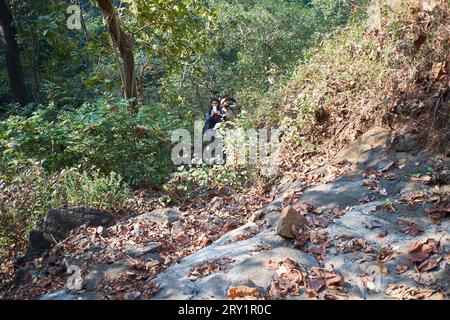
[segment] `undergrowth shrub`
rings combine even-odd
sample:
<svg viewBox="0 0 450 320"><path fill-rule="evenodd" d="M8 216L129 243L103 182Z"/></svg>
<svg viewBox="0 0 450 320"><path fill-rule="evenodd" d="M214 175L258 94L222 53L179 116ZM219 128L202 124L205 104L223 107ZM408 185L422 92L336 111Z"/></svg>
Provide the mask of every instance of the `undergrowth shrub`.
<svg viewBox="0 0 450 320"><path fill-rule="evenodd" d="M324 36L320 45L309 50L289 79L282 83L271 96L278 97L274 103L261 102L265 107L255 112L253 121L267 127L279 126L283 133L284 146L291 150L295 148L313 150L319 145L321 150L330 155L374 126L379 126L417 133L428 146L445 150L449 140L448 120L450 111L448 100L448 58L450 34L447 27L450 15L448 4L444 1L438 1L430 8L418 6L413 0L395 6L379 3L380 27L368 28L366 24L367 16L356 16L350 24ZM287 152L286 157L295 152Z"/></svg>
<svg viewBox="0 0 450 320"><path fill-rule="evenodd" d="M65 168L77 166L85 170L95 167L104 173L117 172L128 182L133 185L149 185L160 184L170 167L170 143L168 130L177 124L177 120L167 112L148 106L141 106L137 113L132 112L125 101L121 101L111 104L105 101L99 101L95 103L88 103L73 111L55 111L53 105L35 110L31 116L13 115L0 123L0 173L4 179L8 181L23 167L27 167L29 159L41 161L44 169L49 172L57 172Z"/></svg>
<svg viewBox="0 0 450 320"><path fill-rule="evenodd" d="M25 248L29 232L39 220L44 217L49 209L65 204L76 206L81 205L91 206L111 210L117 210L130 196L130 190L120 175L114 172L103 174L99 170L83 171L78 168L67 169L55 174L47 174L40 165L33 165L18 174L9 182L0 182L0 251L2 255L15 250Z"/></svg>
<svg viewBox="0 0 450 320"><path fill-rule="evenodd" d="M171 197L176 200L188 197L195 192L201 196L202 193L208 191L229 191L234 192L246 186L249 182L248 169L244 166L236 166L232 167L221 165L207 166L209 165L203 165L199 166L180 166L175 172L171 174L168 180L163 186L164 190L168 192Z"/></svg>

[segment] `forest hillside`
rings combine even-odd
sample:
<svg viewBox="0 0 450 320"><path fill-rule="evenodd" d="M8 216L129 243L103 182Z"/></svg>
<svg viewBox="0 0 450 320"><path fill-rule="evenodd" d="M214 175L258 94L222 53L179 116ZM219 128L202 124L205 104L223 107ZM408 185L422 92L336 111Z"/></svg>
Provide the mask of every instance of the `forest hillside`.
<svg viewBox="0 0 450 320"><path fill-rule="evenodd" d="M0 59L0 299L286 299L449 299L450 111L449 97L450 11L447 0L412 1L322 0L287 1L201 0L166 1L28 1L0 0L0 29L3 40ZM214 157L208 158L208 132L223 144L212 144ZM179 142L186 137L201 140L187 147ZM216 162L218 146L223 147L223 162ZM270 149L270 157L253 155ZM214 130L202 132L211 120Z"/></svg>

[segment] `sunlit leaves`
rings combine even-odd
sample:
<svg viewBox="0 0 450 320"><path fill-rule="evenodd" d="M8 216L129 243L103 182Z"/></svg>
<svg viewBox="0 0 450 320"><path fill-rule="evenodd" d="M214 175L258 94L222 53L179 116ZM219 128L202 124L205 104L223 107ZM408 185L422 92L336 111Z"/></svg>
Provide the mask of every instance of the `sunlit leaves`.
<svg viewBox="0 0 450 320"><path fill-rule="evenodd" d="M182 62L190 58L190 56L202 51L208 43L208 39L205 35L213 20L213 12L208 7L206 1L196 0L182 0L184 1L172 0L165 1L155 0L150 1L144 0L128 0L124 1L129 5L122 7L121 12L129 18L126 19L128 28L133 34L139 49L149 52L150 58L157 57L163 60L169 67L179 67Z"/></svg>

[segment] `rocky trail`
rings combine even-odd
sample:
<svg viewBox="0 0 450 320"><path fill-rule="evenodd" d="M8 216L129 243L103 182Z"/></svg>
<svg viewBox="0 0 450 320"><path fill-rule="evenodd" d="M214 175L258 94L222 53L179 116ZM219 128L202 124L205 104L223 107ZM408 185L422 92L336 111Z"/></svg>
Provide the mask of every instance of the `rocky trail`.
<svg viewBox="0 0 450 320"><path fill-rule="evenodd" d="M139 215L123 216L113 222L107 217L101 221L93 221L99 215L80 213L81 228L58 235L53 246L39 258L40 246L49 247L48 233L58 223L59 211L75 210L70 208L57 209L33 236L28 257L16 265L14 279L0 293L3 298L58 299L282 299L448 299L450 274L450 225L448 217L450 210L449 158L414 149L415 144L408 140L386 147L384 143L389 137L389 132L373 129L345 148L328 164L310 172L316 179L315 185L307 186L303 181L284 177L268 196L261 196L252 203L244 203L239 195L224 197L205 197L206 207L166 208L156 200L147 198L148 208Z"/></svg>

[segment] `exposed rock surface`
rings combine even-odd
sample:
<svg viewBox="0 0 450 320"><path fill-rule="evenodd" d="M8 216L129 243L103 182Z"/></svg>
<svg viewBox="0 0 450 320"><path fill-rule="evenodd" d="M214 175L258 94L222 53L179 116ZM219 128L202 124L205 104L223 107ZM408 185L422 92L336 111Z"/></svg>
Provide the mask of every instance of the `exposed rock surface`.
<svg viewBox="0 0 450 320"><path fill-rule="evenodd" d="M354 164L359 162L362 158L367 157L368 154L381 150L386 144L389 136L389 132L385 129L376 127L368 131L361 136L355 141L351 143L340 151L334 158L332 161L334 163L338 163L343 161L347 161Z"/></svg>
<svg viewBox="0 0 450 320"><path fill-rule="evenodd" d="M429 239L440 240L440 250L436 257L448 256L450 245L450 222L447 215L438 225L423 212L430 206L426 200L413 207L404 200L406 196L439 194L448 195L447 186L433 187L410 179L412 174L426 175L429 166L436 162L435 157L425 152L415 156L407 153L392 153L375 142L370 148L362 148L361 153L354 152L355 170L333 181L305 190L293 205L306 202L317 208L329 208L320 214L316 213L307 216L309 223L321 219L328 222L314 231L325 236L333 245L325 249L322 262L316 257L293 247L293 242L279 237L276 232L284 195L298 186L297 181L289 182L289 186L279 188L282 192L268 205L253 213L248 224L232 231L202 250L181 260L179 264L170 267L158 275L155 280L163 287L153 298L158 299L226 299L227 287L238 285L258 286L263 294L267 294L275 272L264 267L268 260L279 261L290 258L306 269L322 264L326 268L332 268L344 278L346 292L340 297L372 299L414 298L415 293L428 292L430 299L440 299L449 289L449 263L443 258L432 271L419 273L408 257L408 250L416 242L422 243ZM194 267L225 256L234 260L223 266L222 270L205 276L193 277L189 275ZM406 234L398 228L399 219L410 219L422 229L418 234ZM229 240L255 226L255 222L263 224L260 232L251 238L229 244ZM363 174L367 170L378 173L376 185L371 185L370 176ZM330 209L340 207L339 214L330 219L326 216ZM252 251L254 247L268 245L272 249ZM298 299L309 298L304 292L289 298ZM375 141L383 141L387 136L379 132ZM395 205L395 213L388 210L391 203ZM363 154L375 154L380 156L374 159ZM450 160L446 158L444 167L448 168Z"/></svg>
<svg viewBox="0 0 450 320"><path fill-rule="evenodd" d="M248 214L248 223L226 233L202 249L183 258L157 274L155 278L142 281L143 287L155 282L161 286L155 293L147 297L140 288L129 288L121 293L120 299L226 299L229 287L243 286L256 287L263 296L270 296L273 282L283 272L278 269L266 267L288 259L306 273L316 269L332 270L342 277L342 290L318 289L317 297L322 298L333 296L345 299L409 299L425 297L438 300L449 293L449 278L450 222L448 218L448 185L433 185L427 177L438 161L442 170L449 170L450 158L438 159L425 151L415 155L385 147L386 132L376 129L362 137L336 158L335 164L345 160L351 163L351 168L335 178L329 169L324 170L324 183L301 190L302 181L283 181L278 187L275 196L271 202ZM105 296L98 284L104 282L109 273L117 278L133 269L124 261L91 267L83 281L84 292L60 291L45 295L41 299L99 299ZM149 226L141 223L148 222L151 226L163 225L168 234L176 234L182 242L191 231L183 228L183 221L189 217L174 209L161 209L130 219L124 226L141 225L127 232L144 232ZM121 253L154 266L164 263L148 242L130 242L121 247ZM410 251L413 246L419 247L431 239L439 243L427 259L416 264L411 261ZM286 299L309 299L310 282L297 292L288 294ZM233 225L226 217L212 216L208 220L217 221L218 226ZM312 208L300 216L294 208L306 203ZM439 214L439 222L430 213L434 210ZM303 224L308 226L297 230L291 227Z"/></svg>

